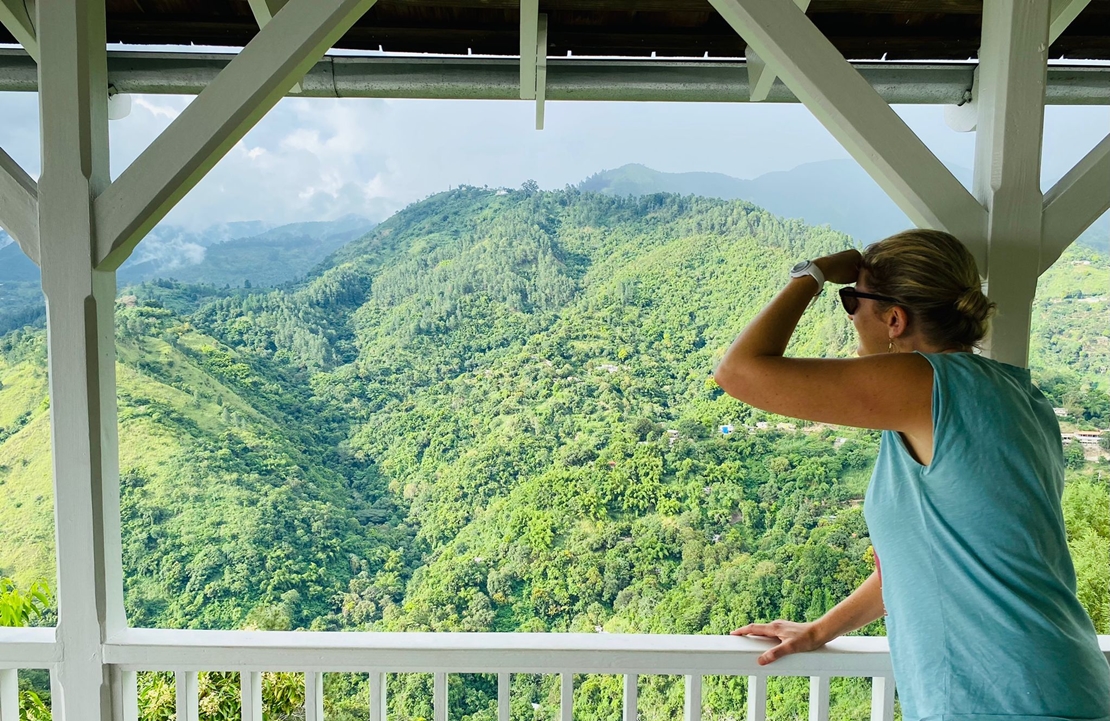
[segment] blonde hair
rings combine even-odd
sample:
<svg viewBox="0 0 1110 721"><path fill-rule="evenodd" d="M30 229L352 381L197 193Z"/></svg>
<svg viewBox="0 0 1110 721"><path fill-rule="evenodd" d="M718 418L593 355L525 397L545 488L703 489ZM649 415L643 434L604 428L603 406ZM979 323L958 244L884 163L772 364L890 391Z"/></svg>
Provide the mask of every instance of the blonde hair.
<svg viewBox="0 0 1110 721"><path fill-rule="evenodd" d="M975 259L965 246L949 233L933 230L914 229L893 235L866 248L863 254L862 268L867 271L869 287L874 293L900 299L900 304L885 303L886 308L898 304L909 313L911 327L917 323L917 330L931 343L943 349L975 347L986 335L996 305L983 293Z"/></svg>

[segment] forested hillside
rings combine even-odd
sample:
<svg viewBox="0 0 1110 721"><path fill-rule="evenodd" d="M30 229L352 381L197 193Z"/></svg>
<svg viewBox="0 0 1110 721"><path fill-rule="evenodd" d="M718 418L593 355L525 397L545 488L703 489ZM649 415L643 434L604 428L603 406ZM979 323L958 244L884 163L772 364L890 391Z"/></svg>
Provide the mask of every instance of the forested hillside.
<svg viewBox="0 0 1110 721"><path fill-rule="evenodd" d="M792 262L843 248L852 241L835 231L782 220L746 202L663 195L620 198L578 191L540 192L528 187L507 193L467 187L417 203L338 251L296 288L256 292L157 280L122 290L117 310L126 603L132 624L214 628L721 633L753 620L816 618L873 570L861 501L877 448L876 434L771 417L724 396L710 375L725 346L780 286ZM0 571L24 583L54 573L43 332L28 328L0 338ZM1065 430L1110 426L1110 344L1105 335L1110 263L1105 255L1075 247L1044 278L1034 320L1034 370L1055 404L1066 410ZM1110 466L1076 442L1068 447L1067 517L1085 605L1103 633L1110 633ZM791 353L836 356L854 352L850 322L827 292L803 319ZM452 718L492 719L495 684L459 678L452 692ZM615 718L620 684L611 677L588 677L578 685L582 718ZM430 678L403 675L393 681L391 708L404 719L430 715ZM681 703L681 683L655 678L642 687L644 718L673 717ZM721 678L707 687L707 713L723 718L743 700L744 686ZM786 680L771 690L772 716L793 718L804 705L804 688ZM835 716L866 716L868 690L857 682L835 687ZM522 703L555 704L551 683L523 676L514 681ZM336 677L336 698L350 697L353 681Z"/></svg>

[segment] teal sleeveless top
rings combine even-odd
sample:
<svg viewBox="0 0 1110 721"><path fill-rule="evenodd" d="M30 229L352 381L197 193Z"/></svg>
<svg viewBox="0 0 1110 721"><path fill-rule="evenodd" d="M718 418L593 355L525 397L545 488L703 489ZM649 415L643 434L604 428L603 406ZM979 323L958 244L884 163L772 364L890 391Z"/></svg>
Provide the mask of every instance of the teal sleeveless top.
<svg viewBox="0 0 1110 721"><path fill-rule="evenodd" d="M1059 425L1049 402L1031 382L1029 371L968 353L924 355L934 368L933 398L934 454L929 467L915 461L899 433L884 431L875 470L865 497L865 515L880 567L890 653L904 718L952 721L1028 721L1050 719L1110 719L1110 668L1099 649L1093 624L1076 597L1076 576L1067 546L1061 503L1064 466Z"/></svg>

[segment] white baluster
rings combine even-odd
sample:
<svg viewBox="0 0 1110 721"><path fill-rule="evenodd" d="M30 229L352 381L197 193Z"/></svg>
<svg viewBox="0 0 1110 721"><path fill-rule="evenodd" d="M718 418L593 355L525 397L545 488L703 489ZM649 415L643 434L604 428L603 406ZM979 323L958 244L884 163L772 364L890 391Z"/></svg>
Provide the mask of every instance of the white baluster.
<svg viewBox="0 0 1110 721"><path fill-rule="evenodd" d="M0 670L0 721L19 721L18 671L13 669Z"/></svg>
<svg viewBox="0 0 1110 721"><path fill-rule="evenodd" d="M498 721L510 721L510 673L498 673Z"/></svg>
<svg viewBox="0 0 1110 721"><path fill-rule="evenodd" d="M810 681L809 721L828 721L829 717L829 700L830 678L826 676L813 676Z"/></svg>
<svg viewBox="0 0 1110 721"><path fill-rule="evenodd" d="M119 696L114 699L121 711L123 721L139 721L137 677L137 672L114 669L111 673L114 684L118 689ZM113 689L113 695L117 692Z"/></svg>
<svg viewBox="0 0 1110 721"><path fill-rule="evenodd" d="M434 673L434 692L433 696L434 710L434 721L447 721L448 715L448 698L447 673Z"/></svg>
<svg viewBox="0 0 1110 721"><path fill-rule="evenodd" d="M561 721L573 721L573 695L574 689L572 673L561 673L560 718Z"/></svg>
<svg viewBox="0 0 1110 721"><path fill-rule="evenodd" d="M748 710L747 721L765 721L767 708L766 677L760 676L748 676Z"/></svg>
<svg viewBox="0 0 1110 721"><path fill-rule="evenodd" d="M197 672L186 671L175 673L176 717L177 721L199 721L199 681Z"/></svg>
<svg viewBox="0 0 1110 721"><path fill-rule="evenodd" d="M701 721L702 709L702 676L687 675L685 679L684 710L684 721Z"/></svg>
<svg viewBox="0 0 1110 721"><path fill-rule="evenodd" d="M871 721L893 721L894 715L895 685L893 677L873 677L872 685Z"/></svg>
<svg viewBox="0 0 1110 721"><path fill-rule="evenodd" d="M386 721L387 711L387 678L385 673L376 671L369 674L370 688L370 721Z"/></svg>
<svg viewBox="0 0 1110 721"><path fill-rule="evenodd" d="M637 721L638 717L638 676L635 674L627 674L624 678L623 711L623 721Z"/></svg>
<svg viewBox="0 0 1110 721"><path fill-rule="evenodd" d="M241 715L242 721L262 721L262 690L261 682L262 676L261 672L240 672L241 696Z"/></svg>
<svg viewBox="0 0 1110 721"><path fill-rule="evenodd" d="M324 717L323 706L324 695L323 690L323 674L319 672L305 672L305 721L323 721Z"/></svg>

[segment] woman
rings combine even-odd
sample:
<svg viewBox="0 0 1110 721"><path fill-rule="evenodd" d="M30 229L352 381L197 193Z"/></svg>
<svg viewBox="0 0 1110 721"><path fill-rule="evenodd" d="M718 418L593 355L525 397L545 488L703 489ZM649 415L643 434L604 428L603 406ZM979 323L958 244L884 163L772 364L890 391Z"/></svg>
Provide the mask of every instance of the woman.
<svg viewBox="0 0 1110 721"><path fill-rule="evenodd" d="M806 420L883 430L881 448L865 500L865 514L876 553L876 572L847 598L815 622L750 624L732 633L773 638L779 642L758 658L762 666L790 653L809 651L886 615L891 656L905 718L988 721L1110 718L1110 669L1099 650L1093 625L1076 597L1076 579L1067 547L1061 508L1064 467L1058 423L1049 402L1031 382L1029 372L972 353L985 334L994 305L983 295L974 258L956 238L938 231L913 230L892 236L860 252L851 250L794 266L790 282L731 345L715 374L717 382L729 394L757 408ZM859 337L858 358L833 360L783 358L783 354L801 315L826 281L856 285L839 290Z"/></svg>

